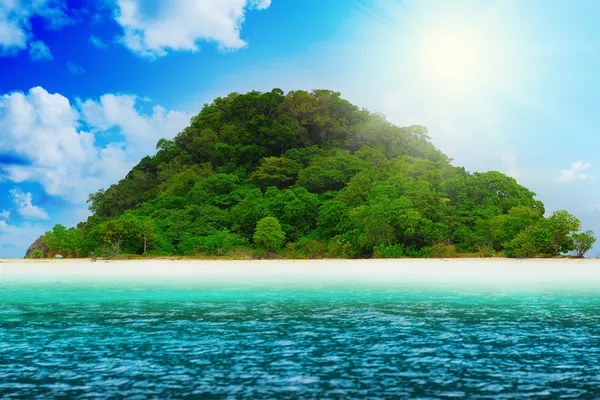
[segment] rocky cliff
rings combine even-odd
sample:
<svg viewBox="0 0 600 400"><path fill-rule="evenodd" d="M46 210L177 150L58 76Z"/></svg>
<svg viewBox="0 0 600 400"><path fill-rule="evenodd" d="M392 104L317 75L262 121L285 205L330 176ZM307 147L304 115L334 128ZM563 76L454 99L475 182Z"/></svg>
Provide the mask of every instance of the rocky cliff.
<svg viewBox="0 0 600 400"><path fill-rule="evenodd" d="M32 252L37 249L38 250L42 251L45 257L48 252L48 248L42 243L42 240L43 236L41 236L33 242L26 251L25 258L29 257Z"/></svg>

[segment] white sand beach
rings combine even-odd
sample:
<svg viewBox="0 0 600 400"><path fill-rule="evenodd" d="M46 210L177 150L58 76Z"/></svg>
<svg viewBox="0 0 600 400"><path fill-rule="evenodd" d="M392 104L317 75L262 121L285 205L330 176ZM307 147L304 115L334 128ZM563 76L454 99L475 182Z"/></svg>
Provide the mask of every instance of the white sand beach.
<svg viewBox="0 0 600 400"><path fill-rule="evenodd" d="M346 283L410 284L427 285L443 284L486 285L519 285L543 287L549 285L600 287L600 260L546 259L383 259L357 260L257 260L247 261L181 260L153 259L129 261L115 261L80 259L76 260L0 260L0 282L37 282L110 281L123 279L137 281L170 281L227 283L234 282L263 283L325 283L329 282Z"/></svg>

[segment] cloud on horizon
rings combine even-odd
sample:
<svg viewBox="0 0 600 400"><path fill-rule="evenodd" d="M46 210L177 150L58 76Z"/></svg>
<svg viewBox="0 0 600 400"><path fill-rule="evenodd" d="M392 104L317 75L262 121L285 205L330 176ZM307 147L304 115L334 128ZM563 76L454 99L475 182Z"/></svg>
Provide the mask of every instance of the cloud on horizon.
<svg viewBox="0 0 600 400"><path fill-rule="evenodd" d="M9 256L16 257L23 257L28 246L42 234L46 231L51 229L50 225L45 224L25 222L19 226L8 224L5 220L0 220L0 251L3 255L3 257Z"/></svg>
<svg viewBox="0 0 600 400"><path fill-rule="evenodd" d="M62 197L76 204L84 204L89 194L117 181L144 156L154 152L156 142L161 138L172 138L188 124L191 116L183 112L167 110L157 105L149 115L138 110L136 96L108 94L101 96L98 101L90 99L73 103L59 93L51 94L41 87L34 87L26 93L18 92L7 93L0 97L0 148L17 158L26 159L29 163L7 164L0 165L0 177L13 183L38 182L49 195ZM116 130L122 139L100 146L95 138L109 135Z"/></svg>
<svg viewBox="0 0 600 400"><path fill-rule="evenodd" d="M149 113L142 112L139 104L149 102L135 96L120 94L106 94L97 99L78 100L72 101L58 93L51 94L42 87L35 87L26 92L11 92L0 96L0 146L5 163L0 163L0 181L20 185L6 193L13 207L0 211L0 254L13 257L20 257L26 246L52 227L54 220L70 227L90 215L86 202L89 194L117 182L144 156L154 152L156 142L161 138L171 138L188 125L191 115L183 112L168 110L156 104ZM47 195L64 199L71 205L57 215L52 215L35 203L32 193L19 187L30 183L39 184ZM101 145L100 137L107 142Z"/></svg>
<svg viewBox="0 0 600 400"><path fill-rule="evenodd" d="M581 161L573 162L569 169L562 169L559 173L556 180L560 183L564 183L569 182L581 180L588 180L593 179L593 176L586 172L587 170L591 168L591 163L585 163Z"/></svg>

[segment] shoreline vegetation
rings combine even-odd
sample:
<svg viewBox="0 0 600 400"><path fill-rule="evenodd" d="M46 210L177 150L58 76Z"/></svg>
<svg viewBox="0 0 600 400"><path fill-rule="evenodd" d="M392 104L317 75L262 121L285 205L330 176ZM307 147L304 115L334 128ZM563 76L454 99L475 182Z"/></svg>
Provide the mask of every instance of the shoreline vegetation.
<svg viewBox="0 0 600 400"><path fill-rule="evenodd" d="M59 224L35 241L26 252L26 258L147 257L228 257L232 259L277 258L285 259L456 258L513 258L556 257L567 254L583 258L596 241L593 231L582 231L581 221L563 209L548 214L543 203L513 178L496 171L469 173L432 145L426 128L421 126L398 127L388 122L382 115L362 109L341 98L339 93L325 90L283 92L279 88L268 92L233 93L206 105L175 138L158 140L156 154L145 157L118 183L90 195L88 203L92 216L71 229Z"/></svg>
<svg viewBox="0 0 600 400"><path fill-rule="evenodd" d="M112 257L42 258L22 258L18 259L8 258L0 258L0 264L20 263L24 264L33 263L68 264L86 262L92 263L97 262L125 262L163 261L167 262L176 261L197 263L208 262L244 262L255 263L260 262L281 264L288 263L316 263L320 262L331 263L338 262L342 263L379 262L400 263L407 262L434 262L438 261L451 262L498 262L505 261L511 263L544 262L600 262L600 258L582 258L574 256L539 257L523 258L493 257L479 257L475 255L461 255L457 257L399 258L356 258L352 259L330 258L283 258L263 257L247 258L235 256L150 256L124 254Z"/></svg>
<svg viewBox="0 0 600 400"><path fill-rule="evenodd" d="M60 263L66 261L87 261L91 262L165 260L172 261L276 261L281 262L292 261L371 261L384 260L391 261L426 260L442 260L446 261L455 260L500 260L523 261L544 261L593 260L599 258L586 258L573 255L544 256L530 257L506 257L501 255L483 256L479 254L454 254L438 257L424 257L418 258L406 257L392 258L380 257L358 258L312 257L287 257L278 253L267 254L259 251L256 255L251 252L234 252L233 254L225 255L172 255L168 256L162 255L118 254L110 256L73 257L69 258L61 257L26 257L22 259L0 259L0 262L27 261L51 261Z"/></svg>

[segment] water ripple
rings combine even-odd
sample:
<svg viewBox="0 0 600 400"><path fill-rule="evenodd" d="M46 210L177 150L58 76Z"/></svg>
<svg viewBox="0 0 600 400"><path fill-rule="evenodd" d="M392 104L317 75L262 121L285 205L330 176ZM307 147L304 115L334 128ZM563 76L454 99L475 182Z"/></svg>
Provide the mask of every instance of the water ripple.
<svg viewBox="0 0 600 400"><path fill-rule="evenodd" d="M135 291L140 298L127 291L95 289L98 293L61 287L53 288L56 301L39 301L28 294L24 301L15 287L0 294L0 398L112 397L139 398L201 397L206 398L534 398L546 397L591 398L600 396L600 309L595 295L550 295L465 294L385 291L251 291L221 289L210 291Z"/></svg>

